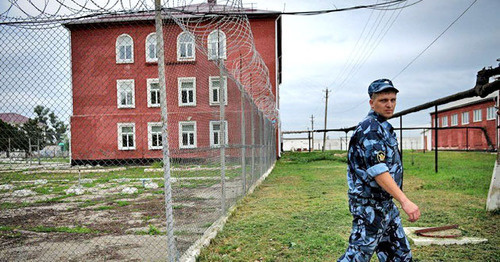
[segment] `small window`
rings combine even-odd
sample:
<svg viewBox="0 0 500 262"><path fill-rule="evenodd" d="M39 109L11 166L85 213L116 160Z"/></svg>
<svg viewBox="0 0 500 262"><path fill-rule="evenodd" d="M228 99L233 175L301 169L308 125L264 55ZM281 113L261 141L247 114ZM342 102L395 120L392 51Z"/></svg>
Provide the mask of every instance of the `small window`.
<svg viewBox="0 0 500 262"><path fill-rule="evenodd" d="M222 140L221 125L221 121L210 121L210 146L213 147L220 147ZM225 129L224 127L225 133L225 143L227 146L228 142L228 126L227 121L224 121Z"/></svg>
<svg viewBox="0 0 500 262"><path fill-rule="evenodd" d="M157 150L162 149L162 123L160 122L151 122L153 123L148 123L148 148L151 150Z"/></svg>
<svg viewBox="0 0 500 262"><path fill-rule="evenodd" d="M439 123L440 119L441 118L437 117L437 121L434 120L434 118L431 124L434 128L435 123L437 123L437 126L440 127L440 121Z"/></svg>
<svg viewBox="0 0 500 262"><path fill-rule="evenodd" d="M180 33L177 39L177 60L180 61L194 61L195 59L195 44L194 37L190 34L186 32L181 32L183 33Z"/></svg>
<svg viewBox="0 0 500 262"><path fill-rule="evenodd" d="M212 105L220 105L220 90L221 84L220 77L211 76L210 78L209 76L209 104ZM225 105L227 105L227 78L223 76L224 98Z"/></svg>
<svg viewBox="0 0 500 262"><path fill-rule="evenodd" d="M447 127L448 125L448 116L443 116L442 119L442 125L440 126L444 127Z"/></svg>
<svg viewBox="0 0 500 262"><path fill-rule="evenodd" d="M118 123L118 149L121 150L134 150L136 149L135 144L135 124L133 123Z"/></svg>
<svg viewBox="0 0 500 262"><path fill-rule="evenodd" d="M132 37L126 34L122 34L117 38L116 43L116 63L132 63L134 62L134 58L133 41Z"/></svg>
<svg viewBox="0 0 500 262"><path fill-rule="evenodd" d="M179 106L196 106L196 79L193 77L188 77L184 78L178 78L178 90L179 98L178 96L179 102Z"/></svg>
<svg viewBox="0 0 500 262"><path fill-rule="evenodd" d="M492 106L487 108L487 120L495 120L496 110L494 106Z"/></svg>
<svg viewBox="0 0 500 262"><path fill-rule="evenodd" d="M156 37L156 33L152 33L148 35L146 39L146 49L145 47L146 53L146 62L157 62L158 60L157 56Z"/></svg>
<svg viewBox="0 0 500 262"><path fill-rule="evenodd" d="M473 122L478 122L482 121L482 111L481 109L477 109L473 111Z"/></svg>
<svg viewBox="0 0 500 262"><path fill-rule="evenodd" d="M451 126L457 126L458 124L458 114L453 114L451 117Z"/></svg>
<svg viewBox="0 0 500 262"><path fill-rule="evenodd" d="M468 112L463 112L462 115L462 125L470 124L469 123L469 112L467 111Z"/></svg>
<svg viewBox="0 0 500 262"><path fill-rule="evenodd" d="M117 98L118 108L135 108L135 91L134 82L133 78L128 80L117 80Z"/></svg>
<svg viewBox="0 0 500 262"><path fill-rule="evenodd" d="M160 107L160 90L159 83L158 79L147 79L147 93L148 103L148 107Z"/></svg>
<svg viewBox="0 0 500 262"><path fill-rule="evenodd" d="M208 39L208 60L226 59L226 36L224 32L220 30L214 30L209 34Z"/></svg>
<svg viewBox="0 0 500 262"><path fill-rule="evenodd" d="M196 122L194 121L188 121L184 122L179 122L179 148L196 148Z"/></svg>

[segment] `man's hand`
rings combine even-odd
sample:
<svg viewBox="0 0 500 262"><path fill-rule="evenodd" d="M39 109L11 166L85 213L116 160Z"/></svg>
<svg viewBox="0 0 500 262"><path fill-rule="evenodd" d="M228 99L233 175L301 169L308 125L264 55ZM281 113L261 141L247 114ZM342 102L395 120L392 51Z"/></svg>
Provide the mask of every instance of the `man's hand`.
<svg viewBox="0 0 500 262"><path fill-rule="evenodd" d="M418 220L420 216L420 212L419 207L409 200L406 196L400 189L387 171L381 174L375 177L375 181L387 192L391 195L401 204L402 208L409 217L409 222L414 222Z"/></svg>
<svg viewBox="0 0 500 262"><path fill-rule="evenodd" d="M409 200L408 200L401 203L401 206L405 213L409 216L409 220L410 222L414 222L418 220L421 214L418 206Z"/></svg>

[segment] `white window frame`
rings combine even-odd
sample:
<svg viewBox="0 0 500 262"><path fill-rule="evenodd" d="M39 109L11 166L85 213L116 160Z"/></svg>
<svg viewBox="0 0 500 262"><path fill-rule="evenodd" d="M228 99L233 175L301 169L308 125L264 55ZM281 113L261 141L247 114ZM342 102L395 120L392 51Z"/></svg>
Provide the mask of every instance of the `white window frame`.
<svg viewBox="0 0 500 262"><path fill-rule="evenodd" d="M179 148L181 149L185 149L196 148L197 146L197 132L196 121L180 121L179 124ZM194 126L193 145L183 145L182 141L183 137L183 132L182 127L185 125L192 125Z"/></svg>
<svg viewBox="0 0 500 262"><path fill-rule="evenodd" d="M117 80L117 107L120 108L135 108L135 83L134 79L119 79L121 80ZM121 89L124 88L120 85L125 84L127 84L130 83L132 88L131 90L132 92L131 96L132 98L131 104L122 105L121 102Z"/></svg>
<svg viewBox="0 0 500 262"><path fill-rule="evenodd" d="M116 62L117 64L134 63L134 43L133 39L130 35L126 34L122 34L116 38L115 46L116 54ZM120 47L128 45L123 44L123 40L120 39L125 38L127 37L130 38L131 42L131 57L129 58L120 58Z"/></svg>
<svg viewBox="0 0 500 262"><path fill-rule="evenodd" d="M152 33L151 33L146 37L145 46L145 52L146 62L150 62L153 63L158 61L158 56L157 58L158 53L157 53L158 51L156 47L156 33L154 32ZM149 48L151 44L154 46L154 57L151 57L150 55ZM151 39L155 38L154 39L154 40ZM152 43L150 42L153 41Z"/></svg>
<svg viewBox="0 0 500 262"><path fill-rule="evenodd" d="M160 107L160 102L158 103L153 104L152 102L151 91L151 84L157 83L159 87L159 82L158 78L148 78L147 81L147 101L148 107ZM160 101L160 91L158 88L158 101Z"/></svg>
<svg viewBox="0 0 500 262"><path fill-rule="evenodd" d="M195 61L196 53L195 43L194 36L191 34L187 32L182 32L178 35L177 40L177 60L180 61ZM181 56L181 46L183 45L187 45L185 46L187 54L189 49L191 50L192 56L188 56L184 57ZM184 35L190 36L192 41L190 42L181 42L181 37Z"/></svg>
<svg viewBox="0 0 500 262"><path fill-rule="evenodd" d="M118 144L118 149L121 150L125 151L132 150L136 150L136 134L135 123L119 123L117 124L118 134L117 140ZM132 127L133 129L133 145L132 147L126 146L128 147L123 147L123 143L122 136L123 135L122 128L124 127Z"/></svg>
<svg viewBox="0 0 500 262"><path fill-rule="evenodd" d="M473 112L473 122L481 122L482 120L482 109L475 109Z"/></svg>
<svg viewBox="0 0 500 262"><path fill-rule="evenodd" d="M207 38L207 40L208 60L226 59L227 57L227 42L226 35L222 30L218 30L216 29L209 34ZM219 42L222 44L219 44L219 48L217 48L217 43ZM213 48L211 47L215 45ZM220 54L221 52L222 50L222 54Z"/></svg>
<svg viewBox="0 0 500 262"><path fill-rule="evenodd" d="M222 122L220 121L210 121L209 129L210 131L210 146L213 147L220 147L220 143L221 139L220 130L218 135L219 143L217 144L215 144L214 137L214 132L213 125L215 124L219 124ZM229 141L228 140L228 125L227 121L224 121L225 136L225 144L227 145Z"/></svg>
<svg viewBox="0 0 500 262"><path fill-rule="evenodd" d="M451 126L457 126L458 124L458 114L455 114L451 115Z"/></svg>
<svg viewBox="0 0 500 262"><path fill-rule="evenodd" d="M186 106L196 106L196 78L194 77L179 77L178 80L178 105L179 107ZM192 82L193 84L193 101L191 102L183 103L182 100L182 83L184 83L185 82Z"/></svg>
<svg viewBox="0 0 500 262"><path fill-rule="evenodd" d="M496 108L493 106L487 108L487 120L494 120L496 119L495 114L496 116Z"/></svg>
<svg viewBox="0 0 500 262"><path fill-rule="evenodd" d="M448 116L443 116L441 119L441 127L447 127L448 125Z"/></svg>
<svg viewBox="0 0 500 262"><path fill-rule="evenodd" d="M462 120L461 124L464 125L469 124L469 111L465 111L467 112L462 112L461 119L462 117L461 122Z"/></svg>
<svg viewBox="0 0 500 262"><path fill-rule="evenodd" d="M153 145L153 139L152 134L153 136L152 128L155 127L162 127L162 123L160 122L148 122L148 149L151 150L160 150L164 147L162 145L156 146ZM160 134L159 140L160 138L160 143L162 143L162 135L160 131L159 136Z"/></svg>
<svg viewBox="0 0 500 262"><path fill-rule="evenodd" d="M214 102L215 98L213 94L213 90L216 89L218 90L217 94L220 96L220 87L214 87L212 81L217 80L219 80L219 84L221 82L220 80L220 76L210 76L209 79L209 104L212 105L220 105L220 101L218 101L221 98L219 97L217 97L217 101L215 101ZM224 100L226 106L228 102L227 89L227 77L224 76L222 79L223 79L224 95Z"/></svg>

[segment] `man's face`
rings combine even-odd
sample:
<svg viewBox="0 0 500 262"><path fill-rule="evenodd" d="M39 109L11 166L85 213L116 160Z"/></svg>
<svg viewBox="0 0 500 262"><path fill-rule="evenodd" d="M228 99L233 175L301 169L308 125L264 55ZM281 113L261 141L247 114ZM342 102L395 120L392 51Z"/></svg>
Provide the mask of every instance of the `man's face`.
<svg viewBox="0 0 500 262"><path fill-rule="evenodd" d="M385 92L381 93L374 94L370 100L370 105L373 110L380 115L387 119L389 119L394 113L395 108L396 104L396 93L394 92Z"/></svg>

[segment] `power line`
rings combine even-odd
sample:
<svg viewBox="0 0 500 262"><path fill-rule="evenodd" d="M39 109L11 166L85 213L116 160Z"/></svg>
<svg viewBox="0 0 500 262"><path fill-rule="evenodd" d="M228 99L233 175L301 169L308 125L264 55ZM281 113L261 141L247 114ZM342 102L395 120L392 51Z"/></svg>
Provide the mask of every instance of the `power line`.
<svg viewBox="0 0 500 262"><path fill-rule="evenodd" d="M366 62L371 56L380 44L394 24L400 15L402 10L403 9L409 6L421 2L419 1L414 3L410 4L406 2L404 3L398 3L399 7L390 9L388 7L387 10L394 10L390 15L390 17L385 21L383 26L381 26L383 19L385 12L379 13L368 34L369 38L365 40L363 46L359 49L354 48L357 50L355 62L348 62L349 66L343 70L341 75L345 73L348 67L350 67L348 74L342 77L337 77L334 83L342 79L341 83L335 85L335 88L338 89L342 88L348 83L350 79L356 75ZM360 36L361 39L366 28L366 24L363 32ZM367 23L370 21L372 15L371 13ZM399 12L394 11L399 9ZM387 9L380 9L385 11ZM362 50L359 53L358 50Z"/></svg>
<svg viewBox="0 0 500 262"><path fill-rule="evenodd" d="M474 0L455 20L439 35L423 50L411 61L398 73L392 78L393 80L395 79L409 67L424 53L443 35L463 16L477 1L478 0Z"/></svg>

